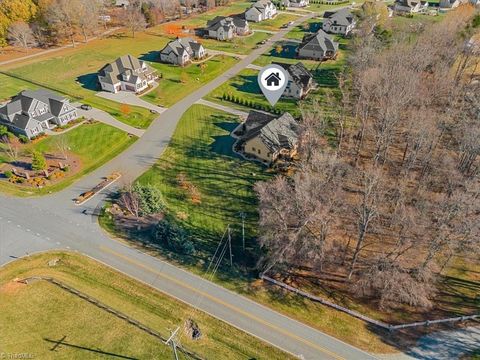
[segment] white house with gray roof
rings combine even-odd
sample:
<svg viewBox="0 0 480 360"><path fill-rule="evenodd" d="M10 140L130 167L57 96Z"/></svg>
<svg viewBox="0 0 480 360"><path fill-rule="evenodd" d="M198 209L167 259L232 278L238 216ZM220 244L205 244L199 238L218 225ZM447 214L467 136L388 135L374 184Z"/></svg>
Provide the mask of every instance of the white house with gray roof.
<svg viewBox="0 0 480 360"><path fill-rule="evenodd" d="M252 5L249 9L245 11L245 20L253 22L260 22L266 20L271 19L276 16L277 12L276 6L271 1L267 0L259 0Z"/></svg>
<svg viewBox="0 0 480 360"><path fill-rule="evenodd" d="M252 110L249 114L246 121L242 124L243 134L240 138L244 154L253 157L266 163L272 163L281 158L290 159L296 155L298 146L299 132L298 123L289 113L285 113L279 117Z"/></svg>
<svg viewBox="0 0 480 360"><path fill-rule="evenodd" d="M355 18L349 9L345 8L334 12L325 12L323 19L322 28L325 32L330 33L336 34L347 35L353 30L356 24Z"/></svg>
<svg viewBox="0 0 480 360"><path fill-rule="evenodd" d="M296 64L291 64L275 62L273 63L279 65L282 67L288 72L289 76L287 85L283 94L283 96L289 97L297 99L301 99L305 98L310 91L316 87L316 83L312 74L304 65L301 61Z"/></svg>
<svg viewBox="0 0 480 360"><path fill-rule="evenodd" d="M63 126L78 118L77 109L71 105L68 99L60 96L53 92L43 89L37 90L26 90L11 99L12 100L4 106L0 108L0 124L6 125L13 132L25 135L30 139L58 126Z"/></svg>
<svg viewBox="0 0 480 360"><path fill-rule="evenodd" d="M113 62L104 66L99 72L98 79L102 90L114 93L121 91L129 91L139 93L147 89L149 85L153 84L158 77L156 71L144 61L142 61L130 55L124 55Z"/></svg>
<svg viewBox="0 0 480 360"><path fill-rule="evenodd" d="M311 59L323 61L323 60L332 59L336 57L338 50L338 43L334 41L331 37L322 30L320 30L314 34L309 34L305 35L301 43L297 49L297 56L300 58Z"/></svg>
<svg viewBox="0 0 480 360"><path fill-rule="evenodd" d="M216 39L220 41L232 40L235 36L242 36L246 35L250 32L249 25L247 20L241 16L232 16L228 17L218 16L213 19L207 22L207 26L204 30L206 37Z"/></svg>
<svg viewBox="0 0 480 360"><path fill-rule="evenodd" d="M160 61L165 63L169 63L181 66L185 65L194 59L199 59L203 58L206 54L205 48L199 43L191 38L177 38L177 39L168 43L160 52Z"/></svg>

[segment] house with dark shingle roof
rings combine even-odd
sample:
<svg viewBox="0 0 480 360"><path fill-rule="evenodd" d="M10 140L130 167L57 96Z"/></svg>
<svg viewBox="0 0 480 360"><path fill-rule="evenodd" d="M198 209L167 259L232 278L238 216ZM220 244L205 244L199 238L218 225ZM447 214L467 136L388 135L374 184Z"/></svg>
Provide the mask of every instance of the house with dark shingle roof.
<svg viewBox="0 0 480 360"><path fill-rule="evenodd" d="M13 132L25 135L30 139L48 130L59 126L63 126L73 120L78 118L77 109L70 104L69 100L45 89L37 90L26 90L11 99L12 100L4 106L0 108L0 123L10 128Z"/></svg>
<svg viewBox="0 0 480 360"><path fill-rule="evenodd" d="M237 16L232 16L228 17L218 16L211 20L207 22L207 26L204 31L206 37L216 39L220 41L232 40L234 36L242 36L247 35L250 31L248 22L243 16L239 15Z"/></svg>
<svg viewBox="0 0 480 360"><path fill-rule="evenodd" d="M281 158L290 159L296 155L298 147L299 130L297 121L289 113L285 113L279 117L252 110L243 125L243 134L240 139L242 143L242 147L244 155L249 155L270 164Z"/></svg>
<svg viewBox="0 0 480 360"><path fill-rule="evenodd" d="M193 59L199 59L203 58L206 54L204 47L199 43L191 38L178 38L170 42L160 51L160 61L163 62L183 66L188 63Z"/></svg>
<svg viewBox="0 0 480 360"><path fill-rule="evenodd" d="M276 6L271 1L267 0L257 0L251 7L245 11L245 20L255 22L260 22L266 20L271 19L276 16L277 12Z"/></svg>
<svg viewBox="0 0 480 360"><path fill-rule="evenodd" d="M325 12L323 17L322 28L325 32L329 33L347 35L353 30L356 24L356 21L354 16L349 9L345 8L334 12Z"/></svg>
<svg viewBox="0 0 480 360"><path fill-rule="evenodd" d="M320 60L334 59L336 57L338 50L338 43L334 41L331 37L322 30L320 30L314 34L309 34L305 35L301 43L297 49L297 57L302 58Z"/></svg>
<svg viewBox="0 0 480 360"><path fill-rule="evenodd" d="M311 90L315 88L316 84L313 76L310 71L306 68L302 62L298 62L297 64L291 64L275 62L273 64L279 65L285 69L289 73L288 83L285 89L283 96L291 97L297 99L303 99Z"/></svg>
<svg viewBox="0 0 480 360"><path fill-rule="evenodd" d="M137 93L142 92L158 78L156 71L144 61L139 60L131 55L124 55L113 62L104 66L99 72L98 77L99 82L103 90L115 93L122 91L131 91Z"/></svg>

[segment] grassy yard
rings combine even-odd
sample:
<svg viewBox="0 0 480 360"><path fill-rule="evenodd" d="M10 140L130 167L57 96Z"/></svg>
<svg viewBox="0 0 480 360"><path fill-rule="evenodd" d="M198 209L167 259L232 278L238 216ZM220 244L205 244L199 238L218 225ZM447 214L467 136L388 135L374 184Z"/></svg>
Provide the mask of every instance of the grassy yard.
<svg viewBox="0 0 480 360"><path fill-rule="evenodd" d="M257 43L270 37L271 35L267 33L261 32L254 32L253 34L246 36L240 36L236 37L231 41L219 41L212 39L201 39L200 42L208 49L228 52L243 55L250 53Z"/></svg>
<svg viewBox="0 0 480 360"><path fill-rule="evenodd" d="M152 66L158 70L163 76L157 88L142 97L143 99L158 105L167 107L171 106L195 90L214 79L236 63L234 57L219 55L203 63L204 68L202 69L199 64L191 64L184 68L158 63L152 63Z"/></svg>
<svg viewBox="0 0 480 360"><path fill-rule="evenodd" d="M185 226L192 229L197 237L195 247L208 256L212 254L227 225L231 223L234 229L238 229L240 220L240 212L246 213L246 229L247 239L255 236L255 224L257 219L256 200L252 187L256 181L266 178L263 168L255 163L245 161L232 152L233 139L229 134L238 124L239 118L201 105L193 105L186 112L179 123L170 144L156 165L137 180L141 183L154 184L162 191L169 211L175 215L186 214ZM200 203L194 203L187 192L179 184L178 178L181 174L196 187L200 195ZM235 237L234 248L240 247L241 239Z"/></svg>
<svg viewBox="0 0 480 360"><path fill-rule="evenodd" d="M280 29L282 25L286 24L290 21L294 21L298 19L299 15L284 13L279 13L275 18L263 21L257 23L251 22L250 25L251 29L258 29L272 31L276 31Z"/></svg>
<svg viewBox="0 0 480 360"><path fill-rule="evenodd" d="M130 316L168 337L171 331L180 325L181 344L204 358L239 359L291 359L289 355L204 313L194 310L190 307L131 278L86 257L72 253L51 252L32 256L9 264L0 270L0 292L2 335L0 339L0 349L6 353L30 353L39 359L62 359L113 358L117 357L163 359L173 358L172 350L157 339L85 301L49 283L36 282L25 285L12 282L14 278L23 278L36 275L51 276L73 287ZM192 317L200 327L202 339L192 340L184 330L183 322ZM58 340L64 337L65 345L59 346L55 351L51 350L54 345L50 340ZM46 264L53 259L60 259L56 266L51 267Z"/></svg>
<svg viewBox="0 0 480 360"><path fill-rule="evenodd" d="M222 98L224 94L228 94L240 99L249 100L266 107L270 106L263 94L262 94L257 81L258 71L253 69L244 69L239 74L217 88L206 97L209 100L222 103L228 106L238 106L231 102L223 101ZM298 115L298 106L296 101L292 99L281 99L274 107L277 109L290 112L294 115Z"/></svg>
<svg viewBox="0 0 480 360"><path fill-rule="evenodd" d="M302 40L304 35L307 33L314 33L318 31L321 27L322 20L319 18L313 18L306 21L302 24L296 26L290 31L285 35L285 38L290 39Z"/></svg>
<svg viewBox="0 0 480 360"><path fill-rule="evenodd" d="M55 136L51 136L25 146L23 150L27 152L31 150L36 150L45 153L54 152L58 153L56 146L56 142L59 137L64 137L73 154L75 154L81 160L81 170L72 176L67 175L66 179L51 186L47 186L41 189L23 186L14 185L5 181L0 181L0 191L20 196L41 195L60 190L72 184L75 180L101 166L109 160L122 152L137 139L134 137L130 137L124 132L113 127L100 123L93 124L84 124L64 134ZM0 150L0 158L3 153Z"/></svg>

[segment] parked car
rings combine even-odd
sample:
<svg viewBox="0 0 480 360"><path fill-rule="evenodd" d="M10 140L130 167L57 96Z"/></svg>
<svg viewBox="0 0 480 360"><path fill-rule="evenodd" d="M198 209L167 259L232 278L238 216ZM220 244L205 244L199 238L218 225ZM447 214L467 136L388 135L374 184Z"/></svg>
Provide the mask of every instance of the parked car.
<svg viewBox="0 0 480 360"><path fill-rule="evenodd" d="M261 41L256 44L258 45L262 45L266 43L268 41L264 39L265 40L261 40Z"/></svg>
<svg viewBox="0 0 480 360"><path fill-rule="evenodd" d="M92 106L87 104L83 104L79 107L83 110L86 110L87 111L92 109Z"/></svg>
<svg viewBox="0 0 480 360"><path fill-rule="evenodd" d="M289 25L288 24L284 24L279 28L284 29L288 28Z"/></svg>
<svg viewBox="0 0 480 360"><path fill-rule="evenodd" d="M294 21L289 21L288 24L290 26L294 24Z"/></svg>

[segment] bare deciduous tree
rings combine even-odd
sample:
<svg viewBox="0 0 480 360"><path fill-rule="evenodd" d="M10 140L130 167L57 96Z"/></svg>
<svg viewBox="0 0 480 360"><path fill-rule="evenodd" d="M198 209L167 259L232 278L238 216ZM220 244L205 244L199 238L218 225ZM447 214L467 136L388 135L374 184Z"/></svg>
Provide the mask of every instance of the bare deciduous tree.
<svg viewBox="0 0 480 360"><path fill-rule="evenodd" d="M10 25L7 33L8 39L11 44L15 46L22 47L27 52L32 47L37 45L37 42L33 32L29 25L21 20Z"/></svg>
<svg viewBox="0 0 480 360"><path fill-rule="evenodd" d="M135 37L135 33L146 28L147 24L144 16L138 8L131 6L123 11L121 18L123 25L127 27L131 32L133 37Z"/></svg>

